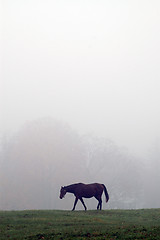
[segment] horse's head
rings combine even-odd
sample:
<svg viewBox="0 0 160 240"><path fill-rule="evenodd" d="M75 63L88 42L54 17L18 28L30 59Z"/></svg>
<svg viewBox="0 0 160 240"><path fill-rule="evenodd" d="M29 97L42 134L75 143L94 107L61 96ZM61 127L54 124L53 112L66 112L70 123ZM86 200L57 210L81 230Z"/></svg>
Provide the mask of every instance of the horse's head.
<svg viewBox="0 0 160 240"><path fill-rule="evenodd" d="M64 197L66 193L65 187L61 187L60 194L60 199L64 198Z"/></svg>

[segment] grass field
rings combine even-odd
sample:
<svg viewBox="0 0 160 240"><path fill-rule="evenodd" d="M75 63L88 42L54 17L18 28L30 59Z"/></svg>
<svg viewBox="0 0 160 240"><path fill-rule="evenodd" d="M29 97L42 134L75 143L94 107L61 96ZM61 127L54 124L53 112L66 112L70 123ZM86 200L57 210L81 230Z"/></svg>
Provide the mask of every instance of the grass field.
<svg viewBox="0 0 160 240"><path fill-rule="evenodd" d="M66 211L49 210L37 211L0 211L0 240L13 239L17 240L22 239L80 239L124 239L160 239L160 209L145 209L143 210L116 210L94 211L74 211L76 212Z"/></svg>

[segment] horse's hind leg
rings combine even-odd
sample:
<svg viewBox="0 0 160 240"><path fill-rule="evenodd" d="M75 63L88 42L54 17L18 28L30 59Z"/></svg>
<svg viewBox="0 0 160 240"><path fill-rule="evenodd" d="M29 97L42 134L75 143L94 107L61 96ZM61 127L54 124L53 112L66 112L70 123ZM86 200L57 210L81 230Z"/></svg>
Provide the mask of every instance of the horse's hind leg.
<svg viewBox="0 0 160 240"><path fill-rule="evenodd" d="M101 211L102 207L102 200L100 196L98 196L94 197L98 200L97 210L100 209Z"/></svg>
<svg viewBox="0 0 160 240"><path fill-rule="evenodd" d="M100 204L100 203L98 202L97 209L98 211Z"/></svg>
<svg viewBox="0 0 160 240"><path fill-rule="evenodd" d="M82 203L85 209L86 212L87 208L82 198L80 198L80 200Z"/></svg>
<svg viewBox="0 0 160 240"><path fill-rule="evenodd" d="M102 208L102 201L101 197L99 203L100 207L100 211Z"/></svg>

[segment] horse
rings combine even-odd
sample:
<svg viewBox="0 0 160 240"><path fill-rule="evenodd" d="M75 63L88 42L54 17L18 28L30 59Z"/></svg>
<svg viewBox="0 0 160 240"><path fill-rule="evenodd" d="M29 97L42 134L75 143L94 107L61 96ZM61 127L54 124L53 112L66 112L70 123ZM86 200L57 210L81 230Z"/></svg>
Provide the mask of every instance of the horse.
<svg viewBox="0 0 160 240"><path fill-rule="evenodd" d="M61 187L60 192L60 199L64 198L64 197L67 192L72 193L75 195L75 200L74 205L72 210L73 212L79 199L83 205L85 210L87 210L87 208L83 200L83 198L90 198L95 197L98 201L97 210L100 209L101 211L102 207L102 194L104 190L106 201L107 203L109 199L109 196L106 188L104 184L95 183L89 184L79 183L75 183L77 184L72 184L67 186Z"/></svg>

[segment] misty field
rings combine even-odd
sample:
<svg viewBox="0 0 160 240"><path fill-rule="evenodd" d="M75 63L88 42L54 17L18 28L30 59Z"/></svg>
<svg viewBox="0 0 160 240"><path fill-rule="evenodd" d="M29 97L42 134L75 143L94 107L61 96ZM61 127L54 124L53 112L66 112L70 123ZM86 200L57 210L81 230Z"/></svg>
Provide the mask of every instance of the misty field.
<svg viewBox="0 0 160 240"><path fill-rule="evenodd" d="M4 211L0 212L0 240L11 239L83 239L152 239L160 239L160 209L145 209L143 210L122 210L88 211L77 211L73 212L69 211L60 211L56 210L50 211L43 210L39 211Z"/></svg>

